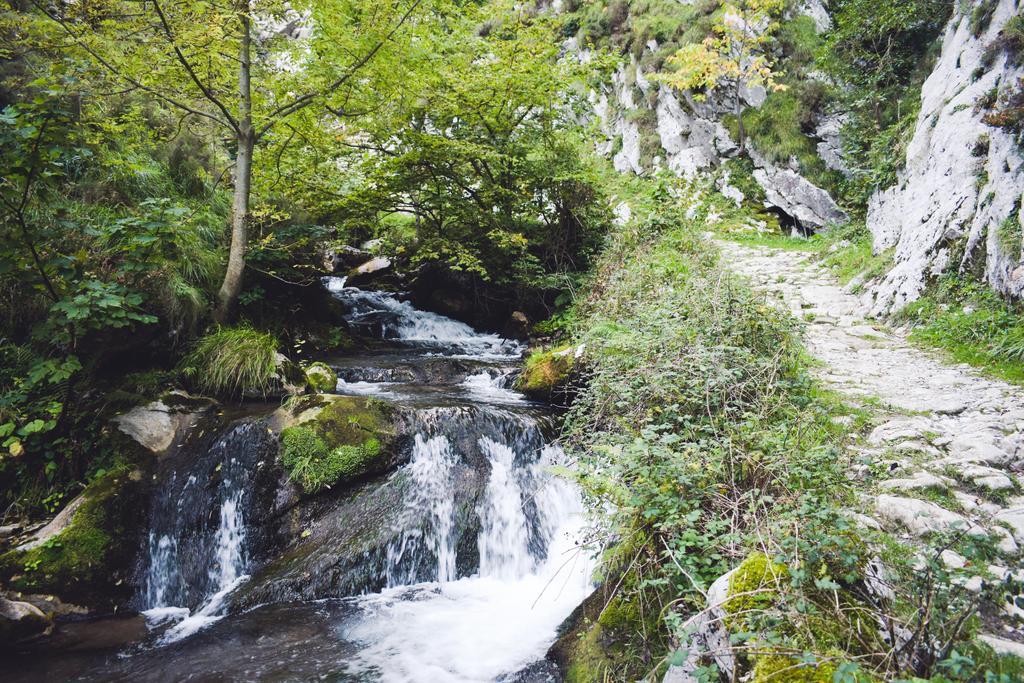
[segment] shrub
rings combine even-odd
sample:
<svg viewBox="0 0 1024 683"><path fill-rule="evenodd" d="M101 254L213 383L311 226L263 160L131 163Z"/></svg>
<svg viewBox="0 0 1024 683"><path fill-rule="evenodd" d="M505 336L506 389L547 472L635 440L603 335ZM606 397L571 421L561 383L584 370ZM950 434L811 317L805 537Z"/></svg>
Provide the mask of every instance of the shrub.
<svg viewBox="0 0 1024 683"><path fill-rule="evenodd" d="M276 377L276 352L278 345L277 339L270 333L261 332L247 325L241 325L236 327L222 327L198 340L190 354L184 359L183 368L185 375L191 379L200 390L222 397L238 397L242 395L267 395L273 387Z"/></svg>

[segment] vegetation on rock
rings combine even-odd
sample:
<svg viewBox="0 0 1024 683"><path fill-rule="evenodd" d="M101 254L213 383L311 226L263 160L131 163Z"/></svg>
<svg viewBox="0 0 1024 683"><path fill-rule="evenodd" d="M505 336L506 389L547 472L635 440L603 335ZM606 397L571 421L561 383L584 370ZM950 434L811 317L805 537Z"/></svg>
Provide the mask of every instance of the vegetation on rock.
<svg viewBox="0 0 1024 683"><path fill-rule="evenodd" d="M308 494L337 485L345 485L367 475L386 471L396 456L392 451L396 436L393 409L373 399L334 396L323 408L314 408L315 414L311 419L284 429L281 434L280 458L290 478L299 483Z"/></svg>
<svg viewBox="0 0 1024 683"><path fill-rule="evenodd" d="M277 339L271 334L258 331L251 327L244 326L220 328L200 338L189 355L183 360L183 371L202 391L215 395L229 398L244 395L267 395L273 387L277 368Z"/></svg>

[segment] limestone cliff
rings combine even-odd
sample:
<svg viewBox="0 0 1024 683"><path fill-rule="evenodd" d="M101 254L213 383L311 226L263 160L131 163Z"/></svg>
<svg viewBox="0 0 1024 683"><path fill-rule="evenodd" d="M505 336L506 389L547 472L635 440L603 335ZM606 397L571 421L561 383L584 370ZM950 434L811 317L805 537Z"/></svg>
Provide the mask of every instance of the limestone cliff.
<svg viewBox="0 0 1024 683"><path fill-rule="evenodd" d="M1007 97L1020 90L1024 70L1009 50L1000 49L1001 32L1021 9L1014 0L998 1L986 28L978 26L971 13L981 2L963 3L951 19L943 36L941 53L921 92L921 108L913 135L906 152L905 168L895 186L876 193L871 199L867 219L876 252L894 248L894 268L870 289L871 307L876 314L891 312L918 298L927 283L945 271L974 272L1000 293L1019 299L1024 292L1024 266L1021 259L1022 193L1024 189L1024 157L1012 131L986 123L986 116Z"/></svg>

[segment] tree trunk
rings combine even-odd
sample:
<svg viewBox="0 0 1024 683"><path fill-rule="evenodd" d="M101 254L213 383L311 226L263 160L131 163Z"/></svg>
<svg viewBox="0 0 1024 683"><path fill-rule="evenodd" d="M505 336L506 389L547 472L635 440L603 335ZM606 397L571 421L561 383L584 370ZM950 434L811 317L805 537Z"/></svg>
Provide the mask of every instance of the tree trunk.
<svg viewBox="0 0 1024 683"><path fill-rule="evenodd" d="M741 82L737 80L735 95L735 114L737 121L738 134L739 154L742 155L745 151L745 130L742 118Z"/></svg>
<svg viewBox="0 0 1024 683"><path fill-rule="evenodd" d="M231 320L242 285L245 261L252 175L252 165L255 142L251 110L251 86L250 82L251 66L250 48L251 44L250 21L248 14L248 3L244 3L239 18L242 25L242 32L239 59L239 111L238 128L236 132L237 147L231 220L231 237L228 262L224 279L218 294L218 300L214 315L216 322L223 324Z"/></svg>

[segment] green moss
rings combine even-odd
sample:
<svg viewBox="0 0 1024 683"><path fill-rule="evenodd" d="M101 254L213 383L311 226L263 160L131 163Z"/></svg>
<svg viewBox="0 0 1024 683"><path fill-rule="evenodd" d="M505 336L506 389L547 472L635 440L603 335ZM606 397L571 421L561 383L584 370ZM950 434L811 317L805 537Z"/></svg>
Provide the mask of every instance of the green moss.
<svg viewBox="0 0 1024 683"><path fill-rule="evenodd" d="M306 382L315 392L333 392L337 386L337 376L333 369L324 363L320 362L315 362L304 368Z"/></svg>
<svg viewBox="0 0 1024 683"><path fill-rule="evenodd" d="M756 658L753 671L753 683L832 683L836 667L832 662L820 662L813 664L802 663L798 660L792 657L784 655L761 655Z"/></svg>
<svg viewBox="0 0 1024 683"><path fill-rule="evenodd" d="M783 565L770 560L764 553L754 552L743 561L730 578L728 595L731 597L723 605L723 609L730 614L737 614L754 610L764 609L776 600L779 585L789 574Z"/></svg>
<svg viewBox="0 0 1024 683"><path fill-rule="evenodd" d="M11 550L0 557L0 574L14 590L52 593L70 598L77 602L94 603L111 594L123 593L127 588L127 557L131 555L132 525L138 518L138 507L141 503L141 474L129 465L123 465L96 479L83 493L84 501L74 514L68 527L42 545L27 551Z"/></svg>
<svg viewBox="0 0 1024 683"><path fill-rule="evenodd" d="M540 398L549 398L557 391L564 388L570 377L575 365L575 355L571 346L563 346L547 351L535 351L527 358L524 369L516 381L516 389L530 396Z"/></svg>
<svg viewBox="0 0 1024 683"><path fill-rule="evenodd" d="M337 397L319 411L312 420L284 429L281 435L280 459L291 479L298 482L306 492L312 493L339 484L346 484L370 474L387 471L389 448L395 437L392 410L381 402L357 397Z"/></svg>

